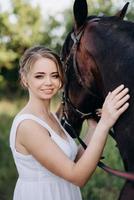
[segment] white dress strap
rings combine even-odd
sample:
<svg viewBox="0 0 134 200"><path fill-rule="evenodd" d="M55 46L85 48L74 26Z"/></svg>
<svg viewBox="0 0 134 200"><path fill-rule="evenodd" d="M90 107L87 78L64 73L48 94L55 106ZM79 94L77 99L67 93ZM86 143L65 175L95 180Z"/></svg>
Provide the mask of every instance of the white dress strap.
<svg viewBox="0 0 134 200"><path fill-rule="evenodd" d="M28 119L32 120L36 122L48 130L49 134L52 135L53 130L51 128L47 123L34 115L30 114L20 114L22 115L17 115L14 119L11 129L10 136L10 145L11 149L15 149L15 145L16 135L17 129L19 125L23 120L27 120Z"/></svg>

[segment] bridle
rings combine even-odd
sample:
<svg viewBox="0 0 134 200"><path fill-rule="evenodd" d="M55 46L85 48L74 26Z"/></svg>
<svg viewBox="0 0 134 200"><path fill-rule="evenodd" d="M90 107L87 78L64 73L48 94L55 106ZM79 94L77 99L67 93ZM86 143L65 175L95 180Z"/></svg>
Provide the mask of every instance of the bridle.
<svg viewBox="0 0 134 200"><path fill-rule="evenodd" d="M97 97L96 93L95 95L88 87L87 88L83 82L82 78L79 71L79 68L76 62L76 55L79 44L85 28L85 25L83 25L77 33L77 34L74 32L71 33L71 38L73 42L73 44L72 46L69 54L65 60L62 57L61 60L65 68L65 73L68 74L69 68L69 61L71 57L72 55L73 57L73 65L75 73L77 79L79 84L90 94ZM65 108L66 104L70 104L69 105L75 114L80 117L80 118L84 120L85 119L89 118L95 115L95 112L91 112L85 113L78 109L72 102L69 96L69 82L70 81L66 80L66 85L65 83L64 91L62 96L62 100L63 108L64 108ZM100 20L99 16L98 18L93 18L95 19L90 20L90 23L94 22L98 22ZM67 116L66 110L64 109L63 116L67 120L68 117Z"/></svg>
<svg viewBox="0 0 134 200"><path fill-rule="evenodd" d="M62 97L63 112L61 120L61 123L65 129L69 129L72 134L71 136L77 138L80 143L85 150L88 147L78 135L73 128L69 122L68 116L65 108L68 103L74 113L82 119L85 120L83 119L92 118L90 117L94 116L95 112L84 113L77 108L76 107L72 102L69 96L68 91L69 84L67 79L67 83L65 84L64 91ZM86 89L84 84L80 75L78 66L76 62L76 55L77 49L84 31L85 27L85 25L83 25L77 34L74 32L71 33L71 39L73 40L73 44L72 46L69 54L65 60L62 57L61 60L65 68L65 74L67 74L69 69L69 60L73 55L73 65L75 73L79 83ZM99 161L97 165L105 171L113 175L126 179L130 181L134 181L134 174L132 173L115 170L104 164L103 162ZM96 18L91 19L89 23L95 22L99 22L100 20L100 18L98 17ZM96 95L90 91L89 92L90 94L94 96Z"/></svg>

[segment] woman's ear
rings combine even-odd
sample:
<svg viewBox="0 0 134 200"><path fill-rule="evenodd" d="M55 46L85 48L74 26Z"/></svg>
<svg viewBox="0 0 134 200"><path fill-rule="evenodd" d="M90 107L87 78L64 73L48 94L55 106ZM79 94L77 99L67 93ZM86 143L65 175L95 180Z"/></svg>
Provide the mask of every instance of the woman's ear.
<svg viewBox="0 0 134 200"><path fill-rule="evenodd" d="M28 88L28 84L26 76L23 74L21 74L21 83L23 87Z"/></svg>
<svg viewBox="0 0 134 200"><path fill-rule="evenodd" d="M61 81L60 81L59 85L59 89L61 89L63 85Z"/></svg>

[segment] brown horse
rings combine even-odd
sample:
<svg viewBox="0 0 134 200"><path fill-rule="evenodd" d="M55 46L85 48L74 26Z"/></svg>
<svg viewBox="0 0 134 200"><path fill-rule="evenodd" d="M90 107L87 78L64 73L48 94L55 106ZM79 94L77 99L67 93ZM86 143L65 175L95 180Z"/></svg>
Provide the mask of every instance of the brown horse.
<svg viewBox="0 0 134 200"><path fill-rule="evenodd" d="M74 26L71 32L67 36L63 46L62 57L64 64L66 79L63 98L63 104L58 112L59 116L63 114L69 125L68 127L71 135L74 129L76 133L79 136L83 120L89 117L97 118L95 114L95 110L101 107L107 93L122 83L130 89L130 107L120 118L114 126L114 134L112 135L116 141L124 164L125 170L128 172L134 172L134 129L134 23L128 21L124 21L123 19L127 9L128 3L124 6L124 8L114 16L110 17L104 16L100 17L92 16L87 17L87 4L86 0L75 0L74 5ZM130 181L126 181L119 198L121 200L134 200L134 182ZM73 129L69 128L73 126Z"/></svg>

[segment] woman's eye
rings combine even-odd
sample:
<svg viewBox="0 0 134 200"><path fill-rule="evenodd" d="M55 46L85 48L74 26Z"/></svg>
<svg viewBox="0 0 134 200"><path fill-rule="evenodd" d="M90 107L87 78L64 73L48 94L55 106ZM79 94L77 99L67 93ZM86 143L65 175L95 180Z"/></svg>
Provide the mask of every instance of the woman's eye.
<svg viewBox="0 0 134 200"><path fill-rule="evenodd" d="M42 75L39 75L35 76L35 78L39 79L44 78Z"/></svg>
<svg viewBox="0 0 134 200"><path fill-rule="evenodd" d="M55 78L59 78L59 77L58 73L57 75L54 75L51 77Z"/></svg>

